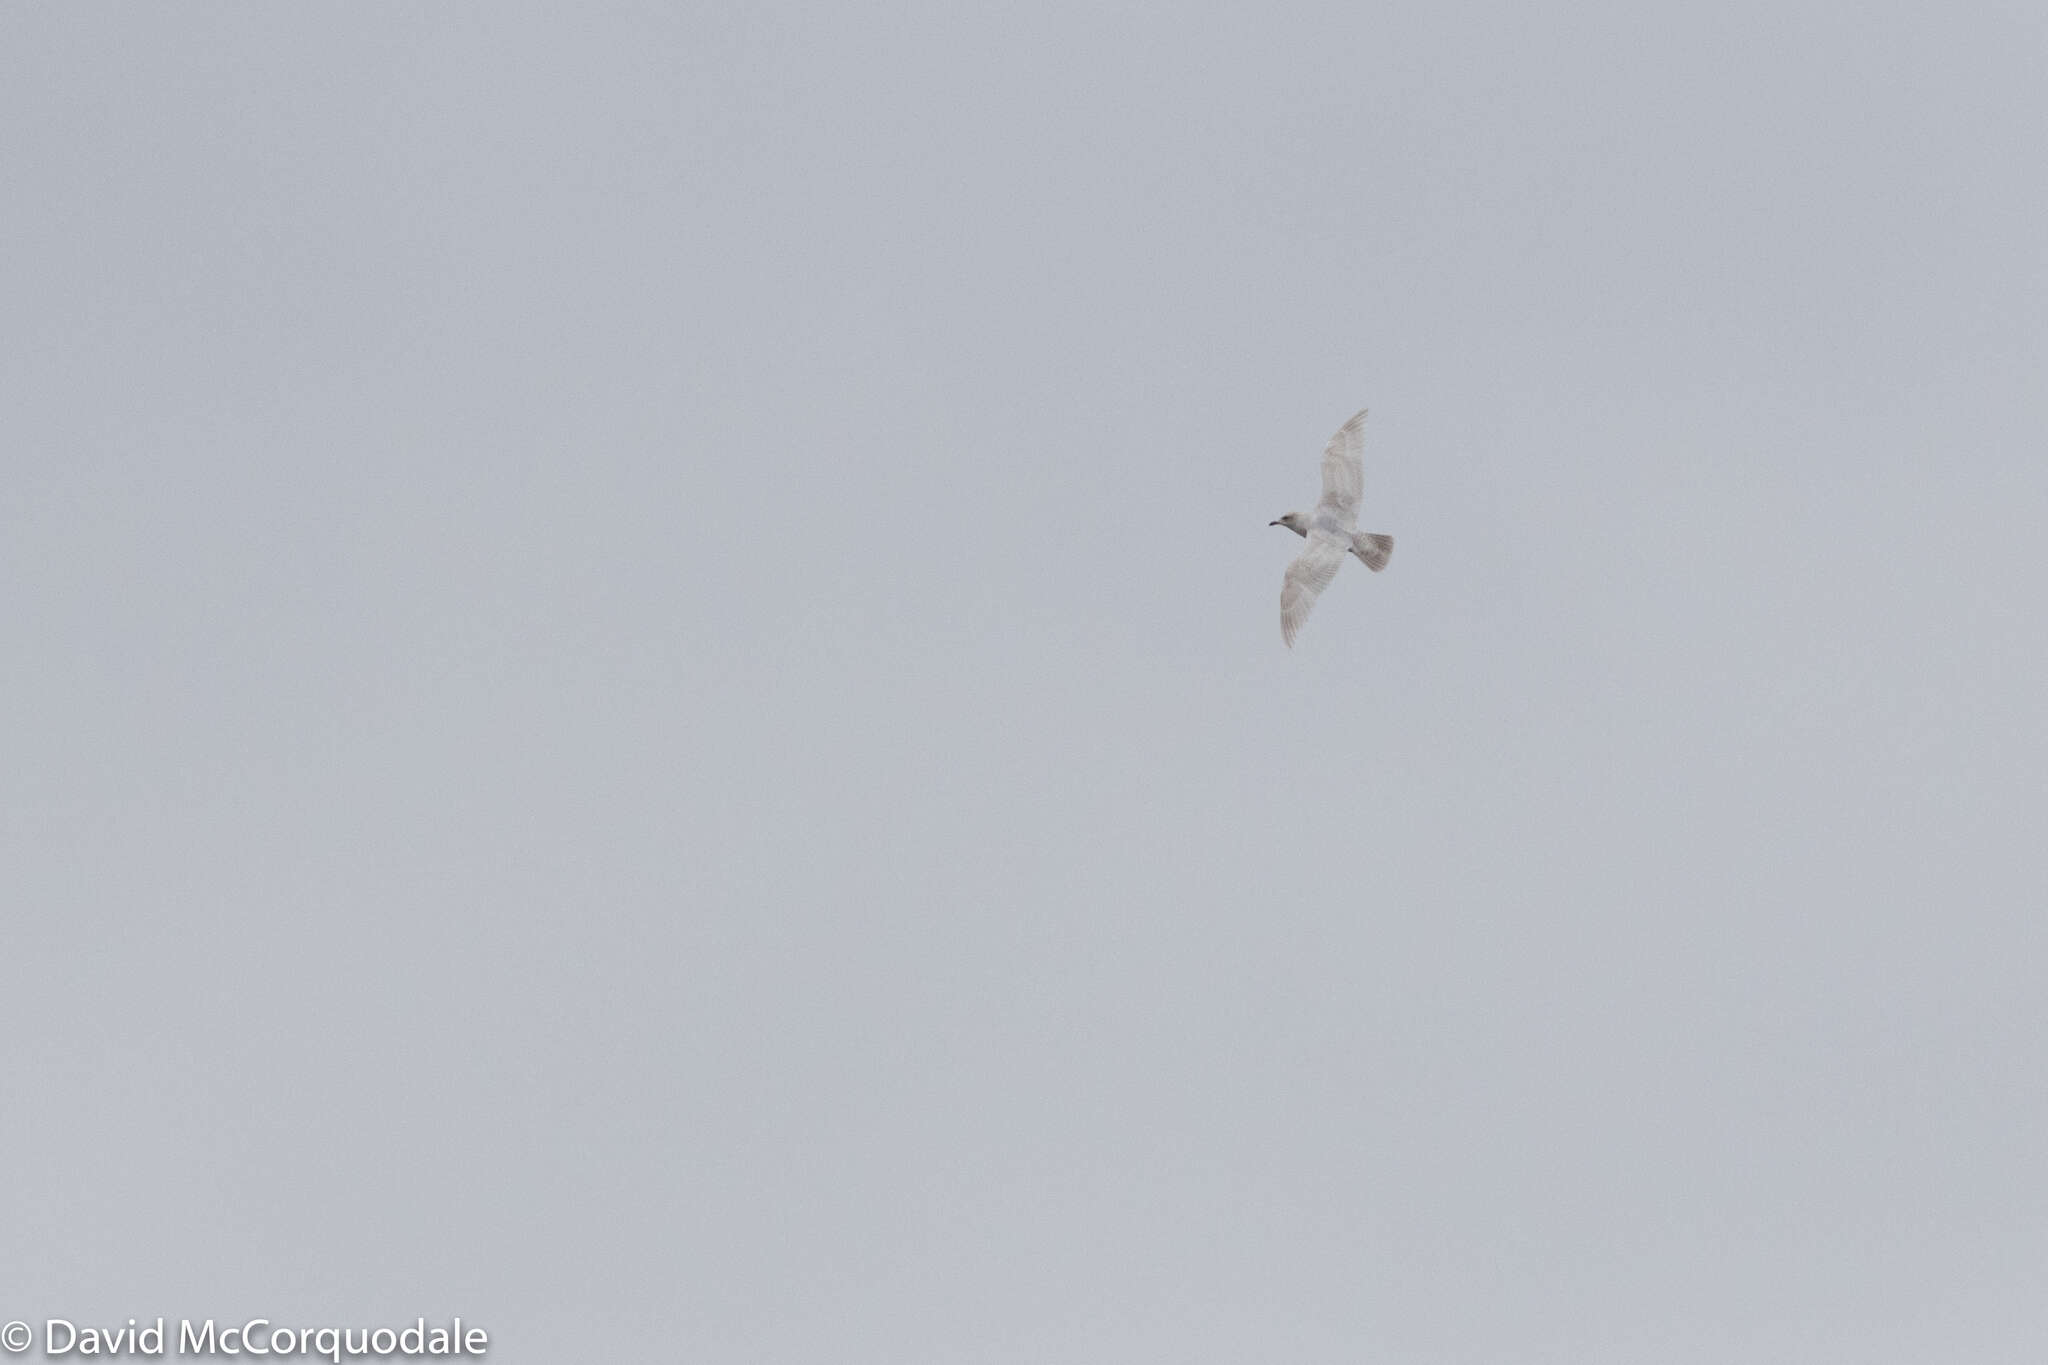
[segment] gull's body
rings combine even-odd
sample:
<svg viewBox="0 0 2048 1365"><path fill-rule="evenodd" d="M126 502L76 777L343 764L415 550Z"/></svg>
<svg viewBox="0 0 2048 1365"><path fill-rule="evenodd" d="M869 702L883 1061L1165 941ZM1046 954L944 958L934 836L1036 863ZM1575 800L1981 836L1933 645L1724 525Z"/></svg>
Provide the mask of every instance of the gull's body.
<svg viewBox="0 0 2048 1365"><path fill-rule="evenodd" d="M1292 512L1269 524L1284 526L1305 538L1308 543L1286 570L1281 601L1282 638L1289 648L1318 597L1334 578L1346 555L1355 555L1375 573L1385 567L1394 546L1391 535L1356 532L1359 502L1362 496L1362 428L1368 412L1361 410L1342 426L1328 444L1322 459L1322 495L1313 513Z"/></svg>

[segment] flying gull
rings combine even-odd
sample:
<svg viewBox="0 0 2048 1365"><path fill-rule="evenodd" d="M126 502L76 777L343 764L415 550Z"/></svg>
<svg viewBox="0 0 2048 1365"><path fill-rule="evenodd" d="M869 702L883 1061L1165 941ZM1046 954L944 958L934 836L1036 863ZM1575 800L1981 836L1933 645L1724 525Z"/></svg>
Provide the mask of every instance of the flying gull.
<svg viewBox="0 0 2048 1365"><path fill-rule="evenodd" d="M1388 564L1394 544L1392 536L1355 531L1362 490L1362 428L1368 412L1361 410L1339 429L1328 444L1322 459L1322 495L1313 513L1291 512L1268 525L1284 526L1307 539L1307 544L1286 570L1281 600L1281 625L1284 642L1290 647L1320 593L1330 584L1347 554L1356 555L1371 571L1378 572Z"/></svg>

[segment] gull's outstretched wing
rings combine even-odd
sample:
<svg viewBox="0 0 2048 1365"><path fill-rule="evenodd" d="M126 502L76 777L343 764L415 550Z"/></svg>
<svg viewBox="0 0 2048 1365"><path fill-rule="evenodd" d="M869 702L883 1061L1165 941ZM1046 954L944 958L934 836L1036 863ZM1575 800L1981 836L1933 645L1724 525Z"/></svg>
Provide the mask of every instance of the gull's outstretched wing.
<svg viewBox="0 0 2048 1365"><path fill-rule="evenodd" d="M1281 600L1281 622L1283 639L1290 648L1297 633L1309 614L1319 594L1330 584L1351 548L1351 542L1319 527L1309 531L1306 546L1286 569Z"/></svg>
<svg viewBox="0 0 2048 1365"><path fill-rule="evenodd" d="M1335 433L1325 450L1322 462L1322 494L1317 511L1335 516L1348 529L1354 529L1363 489L1362 466L1362 430L1368 411L1362 410L1351 418Z"/></svg>

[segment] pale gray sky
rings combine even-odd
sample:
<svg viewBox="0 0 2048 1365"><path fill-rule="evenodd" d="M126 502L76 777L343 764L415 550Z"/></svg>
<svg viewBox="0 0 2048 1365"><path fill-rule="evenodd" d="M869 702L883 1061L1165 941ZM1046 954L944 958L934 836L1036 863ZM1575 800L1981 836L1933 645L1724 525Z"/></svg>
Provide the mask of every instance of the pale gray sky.
<svg viewBox="0 0 2048 1365"><path fill-rule="evenodd" d="M2042 911L2048 388L2048 18L2037 4L1811 4L12 5L0 17L5 482L0 484L0 850L7 908L0 993L0 1318L475 1322L500 1361L929 1362L2039 1362L2048 1351L2048 927ZM1363 525L1399 538L1388 573L1341 573L1291 655L1278 639L1279 582L1330 431L1369 404Z"/></svg>

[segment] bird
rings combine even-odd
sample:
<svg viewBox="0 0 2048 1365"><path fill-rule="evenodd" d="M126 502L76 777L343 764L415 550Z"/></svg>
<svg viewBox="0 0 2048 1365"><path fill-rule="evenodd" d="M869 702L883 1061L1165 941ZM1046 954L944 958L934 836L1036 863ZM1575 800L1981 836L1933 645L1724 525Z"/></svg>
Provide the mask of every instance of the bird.
<svg viewBox="0 0 2048 1365"><path fill-rule="evenodd" d="M1362 491L1362 431L1368 410L1361 410L1340 427L1326 447L1321 464L1322 494L1313 513L1291 512L1268 524L1287 527L1308 542L1286 569L1281 597L1281 626L1283 641L1290 648L1321 592L1331 583L1347 554L1354 555L1375 573L1385 569L1394 547L1393 536L1377 533L1360 533L1355 530Z"/></svg>

